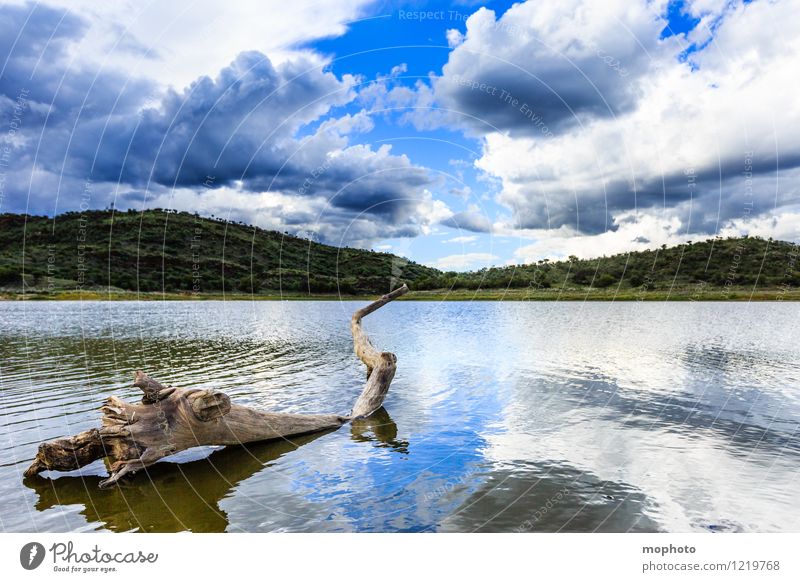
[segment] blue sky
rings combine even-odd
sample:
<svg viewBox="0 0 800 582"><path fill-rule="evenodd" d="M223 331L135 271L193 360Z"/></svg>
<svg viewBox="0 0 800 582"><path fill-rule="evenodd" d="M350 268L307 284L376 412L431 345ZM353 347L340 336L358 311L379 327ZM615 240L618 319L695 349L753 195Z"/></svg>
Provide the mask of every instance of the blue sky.
<svg viewBox="0 0 800 582"><path fill-rule="evenodd" d="M362 20L351 23L346 34L309 43L309 47L332 58L330 69L337 74L358 74L369 82L388 75L398 66L404 69L387 85L413 88L417 82L427 83L430 75L440 75L451 51L446 34L451 28L466 33L466 21L478 6L490 7L499 18L514 2L468 3L464 5L441 2L426 2L414 4L392 3L377 4ZM414 160L424 161L425 166L434 170L444 182L436 191L437 198L446 202L449 208L461 213L477 206L481 214L493 217L505 210L493 201L494 186L477 180L479 173L471 166L480 155L480 141L474 136L465 135L459 128L445 126L420 129L400 119L409 109L400 108L395 111L373 115L375 127L368 135L361 136L360 143L391 144L393 152L406 155ZM460 253L467 254L471 248L498 249L497 253L508 256L517 242L513 237L496 237L487 233L451 227L435 228L433 236L382 240L375 247L411 255L416 261L434 264L440 257ZM475 194L466 198L450 191L468 188ZM349 108L354 114L358 109L358 104L352 104ZM489 260L476 263L485 266L493 261Z"/></svg>
<svg viewBox="0 0 800 582"><path fill-rule="evenodd" d="M800 63L795 18L798 1L609 1L461 2L239 3L222 11L212 2L176 2L160 7L57 1L39 3L12 2L0 6L0 107L5 155L2 168L0 211L54 214L83 207L168 207L222 216L331 243L391 251L440 268L459 270L577 255L591 257L711 237L746 234L798 240L800 143L793 75Z"/></svg>

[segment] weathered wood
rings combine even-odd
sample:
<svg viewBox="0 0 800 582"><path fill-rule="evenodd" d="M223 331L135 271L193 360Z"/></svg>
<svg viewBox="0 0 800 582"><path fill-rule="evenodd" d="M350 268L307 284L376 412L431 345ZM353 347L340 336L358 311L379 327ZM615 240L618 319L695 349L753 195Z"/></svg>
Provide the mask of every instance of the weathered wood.
<svg viewBox="0 0 800 582"><path fill-rule="evenodd" d="M166 387L143 372L136 371L133 384L144 392L141 403L129 403L111 395L102 406L102 427L73 436L41 444L34 460L24 474L27 478L46 470L71 471L104 457L110 463L110 476L99 484L102 488L113 485L126 475L141 470L165 457L189 448L205 445L236 445L312 433L337 428L352 420L366 417L380 409L396 370L396 357L392 353L375 350L361 325L361 319L409 290L405 285L354 313L351 322L355 353L368 368L368 379L349 416L330 414L289 414L261 411L232 403L227 394L211 389Z"/></svg>
<svg viewBox="0 0 800 582"><path fill-rule="evenodd" d="M70 437L59 439L41 444L35 458L30 466L24 473L26 477L35 475L42 471L47 470L69 471L77 469L104 456L104 452L99 430L95 428Z"/></svg>
<svg viewBox="0 0 800 582"><path fill-rule="evenodd" d="M145 373L140 371L136 371L133 385L141 389L144 394L142 400L143 404L152 404L170 395L175 389L171 387L165 387L155 380L151 378Z"/></svg>
<svg viewBox="0 0 800 582"><path fill-rule="evenodd" d="M279 458L319 438L325 438L326 431L244 445L220 448L204 458L188 460L180 464L180 474L176 474L175 465L171 463L157 463L146 468L147 477L133 479L126 483L124 493L115 495L110 490L94 491L103 479L93 474L67 474L53 480L43 474L25 478L22 483L35 498L35 508L40 511L72 505L82 506L81 511L90 522L102 522L105 528L115 531L129 531L135 526L141 531L163 531L224 532L230 525L224 501L241 483ZM386 447L367 432L363 441ZM376 414L360 422L373 423L380 415Z"/></svg>
<svg viewBox="0 0 800 582"><path fill-rule="evenodd" d="M381 407L396 370L396 356L389 352L379 352L371 343L361 324L361 319L408 291L408 287L404 284L403 286L382 297L378 300L356 311L351 318L351 332L354 339L354 350L356 354L367 367L367 382L351 413L352 418L366 417Z"/></svg>

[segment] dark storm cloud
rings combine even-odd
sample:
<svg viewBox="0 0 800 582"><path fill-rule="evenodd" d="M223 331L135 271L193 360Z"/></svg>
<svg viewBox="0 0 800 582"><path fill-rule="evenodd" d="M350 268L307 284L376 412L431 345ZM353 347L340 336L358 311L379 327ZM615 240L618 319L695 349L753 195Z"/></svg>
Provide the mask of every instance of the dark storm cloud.
<svg viewBox="0 0 800 582"><path fill-rule="evenodd" d="M616 117L635 108L639 91L637 83L642 74L651 66L660 28L655 15L637 14L630 16L628 23L634 34L591 37L585 23L572 26L568 18L551 29L545 26L541 30L531 23L537 22L535 3L517 4L496 21L493 12L481 8L469 22L466 41L452 51L440 77L435 78L433 83L436 100L445 109L453 111L452 119L479 134L499 130L515 135L542 135L567 129L593 118Z"/></svg>
<svg viewBox="0 0 800 582"><path fill-rule="evenodd" d="M357 212L365 211L369 213L402 220L404 211L410 203L416 204L419 200L419 192L434 182L425 170L412 166L407 158L389 155L386 150L380 151L377 156L361 146L355 146L346 150L331 160L328 171L323 173L315 186L317 191L328 197L333 205L339 208Z"/></svg>
<svg viewBox="0 0 800 582"><path fill-rule="evenodd" d="M93 168L98 180L116 180L119 175L122 181L138 185L151 181L168 186L197 186L208 176L214 176L216 185L226 185L238 180L246 182L278 177L277 187L283 187L305 171L290 163L281 173L281 168L298 144L292 138L298 128L348 100L350 86L306 62L290 62L275 68L266 56L256 52L241 54L215 78L203 77L181 92L169 90L155 107L142 110L138 116L120 117L100 122L80 124L76 130L80 138L76 157L81 160L91 159L97 149L103 151L103 160Z"/></svg>
<svg viewBox="0 0 800 582"><path fill-rule="evenodd" d="M626 86L617 80L604 81L608 73L604 68L596 72L566 68L556 71L539 71L535 74L514 65L502 62L485 62L481 65L474 63L464 68L448 65L445 69L445 76L435 81L435 90L442 107L453 111L459 123L467 125L474 132L508 131L512 135L540 135L572 127L581 119L616 116L630 110L636 102ZM491 88L487 92L471 88L474 82ZM553 55L552 60L559 60L559 56ZM454 69L462 72L451 74ZM583 75L593 75L588 79Z"/></svg>
<svg viewBox="0 0 800 582"><path fill-rule="evenodd" d="M81 19L66 12L42 5L27 4L18 6L0 6L0 66L0 90L5 94L14 93L26 84L30 84L35 79L39 93L45 99L55 93L54 79L48 79L45 75L35 78L38 70L41 76L53 63L59 61L63 56L66 45L85 31L85 24Z"/></svg>
<svg viewBox="0 0 800 582"><path fill-rule="evenodd" d="M66 126L80 115L91 118L129 113L152 88L148 80L132 79L119 72L88 69L69 58L68 49L70 44L83 35L87 28L86 23L71 12L31 3L22 6L0 6L0 62L2 66L0 77L0 94L12 99L22 90L28 90L32 105L29 123L36 121L42 122L47 116L48 126Z"/></svg>

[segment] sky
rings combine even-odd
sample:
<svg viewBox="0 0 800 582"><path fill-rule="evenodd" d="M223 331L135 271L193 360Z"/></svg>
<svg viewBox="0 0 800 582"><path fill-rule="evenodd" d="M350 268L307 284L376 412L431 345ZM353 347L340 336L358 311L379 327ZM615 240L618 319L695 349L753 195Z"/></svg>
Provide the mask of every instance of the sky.
<svg viewBox="0 0 800 582"><path fill-rule="evenodd" d="M588 258L722 236L754 235L794 241L800 240L800 106L796 79L800 64L800 0L755 1L533 0L526 2L245 1L232 3L54 0L0 3L0 211L52 215L71 210L169 208L253 224L330 244L389 251L444 270L463 270L576 256Z"/></svg>

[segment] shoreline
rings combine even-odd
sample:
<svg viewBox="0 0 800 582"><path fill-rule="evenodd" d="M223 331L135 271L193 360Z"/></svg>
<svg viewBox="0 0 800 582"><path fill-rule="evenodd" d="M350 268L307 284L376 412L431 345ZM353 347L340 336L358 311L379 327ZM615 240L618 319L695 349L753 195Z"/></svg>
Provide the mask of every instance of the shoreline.
<svg viewBox="0 0 800 582"><path fill-rule="evenodd" d="M450 291L444 289L413 291L398 301L621 301L625 302L646 301L693 302L706 301L730 302L763 301L800 301L800 288L767 288L754 290L750 288L706 289L708 288L681 288L646 291L639 289L580 289L576 288L558 289L492 289L470 290L461 289ZM275 291L258 294L236 293L144 292L93 289L89 290L62 290L50 292L0 292L0 301L226 301L365 301L374 299L378 294L351 295L337 294L303 294L295 292L282 293Z"/></svg>

